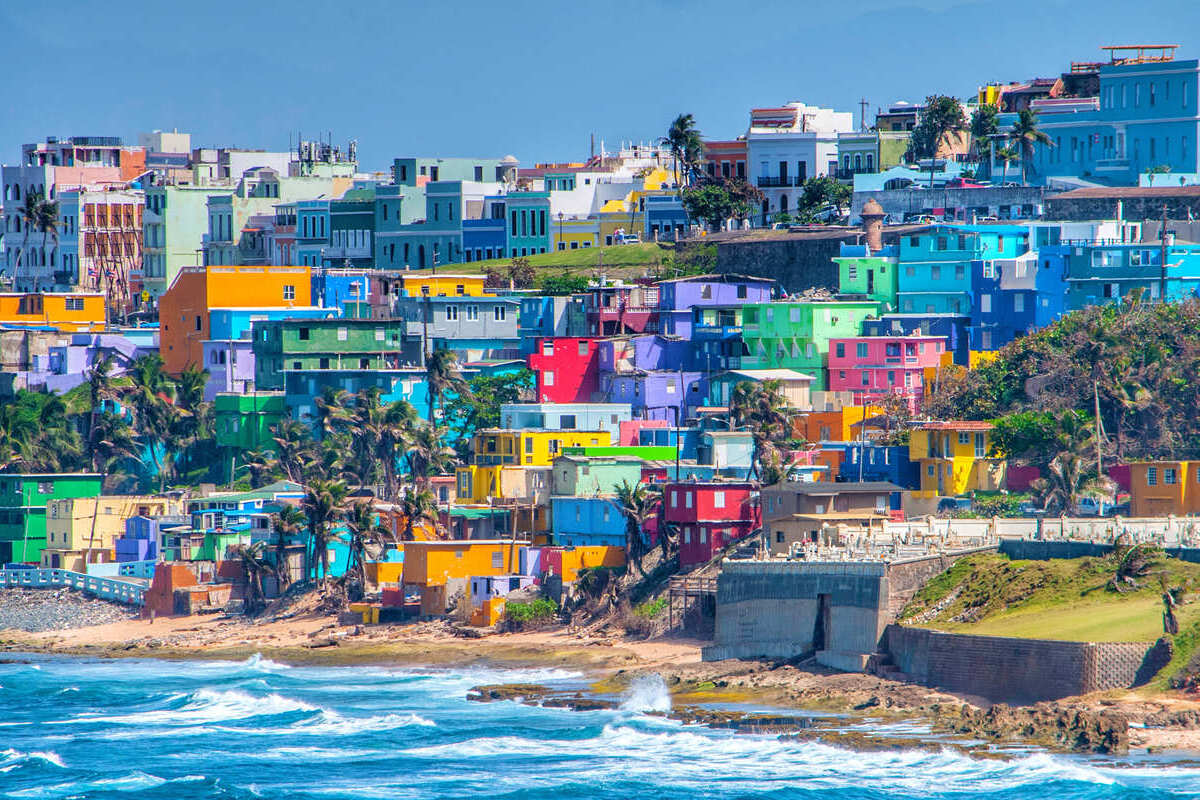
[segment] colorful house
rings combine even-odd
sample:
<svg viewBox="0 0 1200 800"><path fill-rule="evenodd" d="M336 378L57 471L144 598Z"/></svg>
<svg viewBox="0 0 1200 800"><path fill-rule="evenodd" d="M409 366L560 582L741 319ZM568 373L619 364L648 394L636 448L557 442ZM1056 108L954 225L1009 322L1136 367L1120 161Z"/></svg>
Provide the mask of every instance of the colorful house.
<svg viewBox="0 0 1200 800"><path fill-rule="evenodd" d="M777 384L779 393L789 407L795 410L806 411L812 408L810 388L815 381L815 376L790 369L734 369L715 376L710 381L708 403L713 406L726 407L730 405L737 385L744 382L760 384L769 381Z"/></svg>
<svg viewBox="0 0 1200 800"><path fill-rule="evenodd" d="M873 252L865 245L854 245L842 243L840 250L840 255L832 259L838 266L840 294L846 296L859 296L881 304L882 311L898 311L897 298L899 283L899 252L896 246L890 245Z"/></svg>
<svg viewBox="0 0 1200 800"><path fill-rule="evenodd" d="M565 447L600 446L611 444L614 437L609 431L527 430L484 429L477 432L473 442L472 463L483 466L497 465L552 466L554 459L560 455Z"/></svg>
<svg viewBox="0 0 1200 800"><path fill-rule="evenodd" d="M551 478L551 494L555 496L568 496L577 497L613 494L622 483L635 487L640 480L644 459L635 456L623 455L577 455L569 453L560 456L554 460Z"/></svg>
<svg viewBox="0 0 1200 800"><path fill-rule="evenodd" d="M973 306L975 295L971 262L1001 259L1014 259L1029 250L1029 229L1013 225L935 225L901 238L899 249L898 309L900 313L949 314L969 314Z"/></svg>
<svg viewBox="0 0 1200 800"><path fill-rule="evenodd" d="M528 357L528 366L535 374L535 390L538 401L554 403L586 403L595 400L599 392L599 339L569 337L565 338L545 338L537 340L534 351Z"/></svg>
<svg viewBox="0 0 1200 800"><path fill-rule="evenodd" d="M619 440L621 424L632 420L631 406L626 403L509 403L500 405L501 427L510 429L583 430L607 430L615 441Z"/></svg>
<svg viewBox="0 0 1200 800"><path fill-rule="evenodd" d="M100 332L108 328L104 293L45 293L0 293L0 327L11 328L52 328L65 333L82 332Z"/></svg>
<svg viewBox="0 0 1200 800"><path fill-rule="evenodd" d="M743 337L747 354L742 359L742 367L752 369L786 368L813 375L815 379L811 388L818 391L826 390L826 361L829 340L859 335L864 321L878 314L880 304L870 301L804 301L746 305L743 315Z"/></svg>
<svg viewBox="0 0 1200 800"><path fill-rule="evenodd" d="M626 544L626 519L612 495L593 495L589 496L556 496L551 498L551 512L555 544L570 547L584 547L607 546L624 548Z"/></svg>
<svg viewBox="0 0 1200 800"><path fill-rule="evenodd" d="M756 501L756 487L753 483L723 482L697 482L667 483L663 489L663 524L674 527L678 532L680 567L687 567L708 562L725 546L748 535L761 526L761 513Z"/></svg>
<svg viewBox="0 0 1200 800"><path fill-rule="evenodd" d="M920 407L924 393L923 376L926 368L935 368L941 365L946 345L944 338L918 336L896 337L855 337L831 340L828 354L829 372L829 390L836 392L851 392L856 406L877 402L888 396L900 396L907 400L910 412L915 413Z"/></svg>
<svg viewBox="0 0 1200 800"><path fill-rule="evenodd" d="M261 390L277 391L286 389L286 377L289 372L310 374L317 371L362 370L396 370L421 367L422 361L420 337L408 337L409 326L405 320L337 319L301 319L297 320L268 320L255 324L253 346L255 366L255 387Z"/></svg>
<svg viewBox="0 0 1200 800"><path fill-rule="evenodd" d="M921 475L920 489L913 495L923 498L960 495L973 491L998 491L1005 486L1006 459L990 456L991 445L990 434L993 427L990 423L971 421L918 422L910 432L909 457L920 465Z"/></svg>
<svg viewBox="0 0 1200 800"><path fill-rule="evenodd" d="M15 562L38 562L47 543L47 506L50 501L61 498L94 497L100 495L103 476L95 473L35 473L0 475L0 564Z"/></svg>
<svg viewBox="0 0 1200 800"><path fill-rule="evenodd" d="M422 615L442 615L453 609L459 597L468 599L470 578L519 574L519 547L514 540L484 540L434 541L406 542L402 580L405 592L414 591L420 594L420 610Z"/></svg>
<svg viewBox="0 0 1200 800"><path fill-rule="evenodd" d="M1200 461L1154 461L1150 462L1137 462L1130 465L1130 516L1137 517L1186 516L1200 514Z"/></svg>
<svg viewBox="0 0 1200 800"><path fill-rule="evenodd" d="M208 266L182 269L171 286L161 297L159 306L160 326L160 349L167 373L178 374L189 366L202 367L204 363L203 342L211 338L210 313L215 308L275 308L311 307L311 275L308 267L286 266Z"/></svg>
<svg viewBox="0 0 1200 800"><path fill-rule="evenodd" d="M132 517L171 516L182 513L183 504L178 498L155 496L135 496L101 495L97 497L71 497L48 500L46 511L46 545L41 554L41 565L46 568L58 568L86 573L87 563L115 562L115 542L125 534L127 521Z"/></svg>
<svg viewBox="0 0 1200 800"><path fill-rule="evenodd" d="M688 339L692 338L693 323L701 310L707 307L733 307L753 303L770 302L777 282L773 280L733 274L711 274L663 280L658 282L659 329L662 333Z"/></svg>
<svg viewBox="0 0 1200 800"><path fill-rule="evenodd" d="M902 487L888 482L809 482L788 481L762 488L763 529L772 555L788 555L794 545L820 542L823 530L841 525L863 528L882 528L882 523L891 518L891 510L899 510Z"/></svg>
<svg viewBox="0 0 1200 800"><path fill-rule="evenodd" d="M660 290L657 285L630 284L619 280L603 280L597 285L591 286L585 296L585 308L588 333L593 336L612 336L631 333L652 333L658 330L659 294Z"/></svg>

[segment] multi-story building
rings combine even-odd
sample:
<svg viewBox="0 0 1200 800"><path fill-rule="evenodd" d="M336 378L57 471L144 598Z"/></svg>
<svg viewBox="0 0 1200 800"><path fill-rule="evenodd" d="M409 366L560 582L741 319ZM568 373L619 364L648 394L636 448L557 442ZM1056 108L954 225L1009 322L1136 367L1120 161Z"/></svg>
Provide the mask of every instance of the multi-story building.
<svg viewBox="0 0 1200 800"><path fill-rule="evenodd" d="M1029 229L1013 225L935 225L921 231L902 237L899 248L899 280L897 297L900 313L947 314L969 314L974 306L975 296L972 262L1014 259L1029 250Z"/></svg>
<svg viewBox="0 0 1200 800"><path fill-rule="evenodd" d="M51 328L64 332L100 332L107 328L105 296L100 293L51 293L29 294L6 293L0 295L0 326L7 328Z"/></svg>
<svg viewBox="0 0 1200 800"><path fill-rule="evenodd" d="M236 477L237 468L236 459L239 454L275 450L274 427L289 416L284 393L277 391L261 391L250 390L239 392L218 392L213 401L213 418L215 441L229 463L230 471Z"/></svg>
<svg viewBox="0 0 1200 800"><path fill-rule="evenodd" d="M746 140L743 136L737 139L724 141L704 141L703 146L703 161L702 168L711 177L733 178L746 179L748 174L746 165L748 157Z"/></svg>
<svg viewBox="0 0 1200 800"><path fill-rule="evenodd" d="M863 405L877 402L888 396L900 396L907 400L910 412L915 413L920 407L925 390L923 380L926 369L940 367L946 347L945 339L935 337L911 336L898 337L868 336L836 339L831 340L828 354L829 390L835 392L851 392L855 405Z"/></svg>
<svg viewBox="0 0 1200 800"><path fill-rule="evenodd" d="M549 192L511 192L504 197L509 224L507 246L509 255L513 257L543 254L550 251L553 222L550 207Z"/></svg>
<svg viewBox="0 0 1200 800"><path fill-rule="evenodd" d="M898 310L897 297L899 282L899 254L897 246L889 245L873 251L866 245L852 245L842 243L839 257L831 259L838 265L840 294L847 297L861 297L881 304L883 312Z"/></svg>
<svg viewBox="0 0 1200 800"><path fill-rule="evenodd" d="M786 368L814 376L813 390L822 391L826 389L826 364L829 342L833 339L859 335L862 323L878 314L880 304L870 301L808 301L747 304L743 313L743 338L746 353L742 358L742 367L748 369Z"/></svg>
<svg viewBox="0 0 1200 800"><path fill-rule="evenodd" d="M626 534L626 520L617 503L612 495L594 495L590 496L553 496L550 500L554 544L569 547L591 547L600 546L625 547L627 543Z"/></svg>
<svg viewBox="0 0 1200 800"><path fill-rule="evenodd" d="M145 210L143 214L143 255L142 276L143 290L156 300L169 288L183 267L201 265L204 239L209 230L208 203L211 197L231 195L235 189L231 186L167 184L148 186L145 191Z"/></svg>
<svg viewBox="0 0 1200 800"><path fill-rule="evenodd" d="M645 463L641 458L634 456L608 455L576 455L568 452L554 460L551 478L551 494L555 496L585 496L612 495L622 483L635 487L641 479L642 469Z"/></svg>
<svg viewBox="0 0 1200 800"><path fill-rule="evenodd" d="M1006 459L990 455L992 424L984 422L965 421L919 422L910 433L909 451L910 459L920 465L921 483L916 495L925 498L960 495L972 491L998 491L1004 487Z"/></svg>
<svg viewBox="0 0 1200 800"><path fill-rule="evenodd" d="M806 179L836 173L838 162L838 134L854 130L852 114L791 102L781 107L752 109L746 138L747 158L754 181L764 196L760 213L755 221L765 226L776 212L791 212L797 207L802 185Z"/></svg>
<svg viewBox="0 0 1200 800"><path fill-rule="evenodd" d="M743 335L743 305L697 307L693 309L689 335L694 349L693 357L697 366L709 373L740 369L744 352Z"/></svg>
<svg viewBox="0 0 1200 800"><path fill-rule="evenodd" d="M619 280L602 279L595 285L590 285L585 297L586 316L589 334L595 336L612 336L629 333L652 333L658 331L658 319L660 288L656 285L629 284Z"/></svg>
<svg viewBox="0 0 1200 800"><path fill-rule="evenodd" d="M534 372L536 398L539 402L560 403L593 402L598 396L600 391L599 346L601 340L593 338L572 337L538 338L534 350L527 357L528 368Z"/></svg>
<svg viewBox="0 0 1200 800"><path fill-rule="evenodd" d="M787 556L794 546L819 543L823 528L840 525L848 525L867 528L878 527L891 516L889 511L900 508L900 494L904 488L888 482L785 481L762 489L761 495L763 528L771 554Z"/></svg>
<svg viewBox="0 0 1200 800"><path fill-rule="evenodd" d="M100 495L103 476L95 473L52 474L0 474L0 564L15 562L38 562L47 543L47 505L54 499L77 497L95 497Z"/></svg>
<svg viewBox="0 0 1200 800"><path fill-rule="evenodd" d="M663 523L676 529L678 533L680 567L685 567L708 562L727 545L748 535L761 526L761 511L754 501L757 492L754 484L738 482L697 482L670 482L663 487Z"/></svg>
<svg viewBox="0 0 1200 800"><path fill-rule="evenodd" d="M256 374L253 335L254 326L270 320L332 319L338 317L337 309L314 307L277 308L213 308L209 314L209 338L201 341L204 368L210 373L205 388L205 399L212 401L219 392L245 392L255 390Z"/></svg>
<svg viewBox="0 0 1200 800"><path fill-rule="evenodd" d="M374 266L375 216L375 190L371 188L350 189L339 199L331 200L329 204L330 230L329 244L325 250L323 266L335 268L368 268Z"/></svg>
<svg viewBox="0 0 1200 800"><path fill-rule="evenodd" d="M533 352L537 340L543 338L578 336L584 334L586 327L585 307L583 298L575 296L535 296L521 298L518 325L521 350L527 356Z"/></svg>
<svg viewBox="0 0 1200 800"><path fill-rule="evenodd" d="M1194 516L1200 513L1200 462L1194 461L1161 461L1136 462L1130 465L1130 490L1131 498L1130 517Z"/></svg>
<svg viewBox="0 0 1200 800"><path fill-rule="evenodd" d="M612 444L613 436L606 430L587 431L577 430L527 430L484 429L478 432L474 438L471 459L473 464L481 466L508 465L541 466L550 467L565 447L603 446Z"/></svg>
<svg viewBox="0 0 1200 800"><path fill-rule="evenodd" d="M160 350L168 372L176 375L189 365L200 367L204 364L203 342L211 339L211 310L218 308L311 308L311 286L310 271L308 267L240 266L188 267L180 271L170 288L160 299Z"/></svg>
<svg viewBox="0 0 1200 800"><path fill-rule="evenodd" d="M253 347L255 372L255 389L276 391L287 389L287 373L313 375L328 372L416 369L423 363L419 340L407 337L408 323L403 320L341 319L284 319L259 322L254 325Z"/></svg>
<svg viewBox="0 0 1200 800"><path fill-rule="evenodd" d="M508 429L579 430L607 430L614 441L619 440L621 424L632 419L631 405L624 403L507 403L500 406L501 427Z"/></svg>
<svg viewBox="0 0 1200 800"><path fill-rule="evenodd" d="M1175 242L1168 231L1166 269L1162 269L1162 244L1158 242L1129 243L1112 240L1083 241L1073 245L1063 254L1066 261L1066 310L1075 310L1091 305L1118 303L1136 291L1147 299L1156 300L1165 295L1167 300L1176 301L1195 296L1200 289L1200 247L1190 243Z"/></svg>
<svg viewBox="0 0 1200 800"><path fill-rule="evenodd" d="M658 281L658 329L661 333L688 339L692 339L692 322L698 309L710 306L732 306L768 302L772 299L777 282L770 279L728 274L718 275L702 275Z"/></svg>
<svg viewBox="0 0 1200 800"><path fill-rule="evenodd" d="M517 297L456 295L446 296L398 297L393 304L397 318L404 321L406 340L423 352L444 349L455 351L463 363L489 359L520 359L518 328L520 301Z"/></svg>

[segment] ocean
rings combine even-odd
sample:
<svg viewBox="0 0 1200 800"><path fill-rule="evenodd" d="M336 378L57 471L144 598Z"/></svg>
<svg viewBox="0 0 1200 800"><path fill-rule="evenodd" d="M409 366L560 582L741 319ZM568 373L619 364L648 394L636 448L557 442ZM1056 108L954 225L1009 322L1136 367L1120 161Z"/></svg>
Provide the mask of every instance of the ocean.
<svg viewBox="0 0 1200 800"><path fill-rule="evenodd" d="M1016 752L1003 759L974 759L951 750L855 752L812 742L712 730L647 714L670 704L661 681L643 680L626 698L621 709L585 712L530 707L511 702L475 703L465 700L466 691L479 683L530 682L561 686L580 684L583 676L564 670L434 669L366 667L287 667L256 656L243 662L81 659L10 655L0 666L0 798L355 798L620 798L803 798L807 800L910 798L1200 798L1200 762L1167 757L1099 758Z"/></svg>

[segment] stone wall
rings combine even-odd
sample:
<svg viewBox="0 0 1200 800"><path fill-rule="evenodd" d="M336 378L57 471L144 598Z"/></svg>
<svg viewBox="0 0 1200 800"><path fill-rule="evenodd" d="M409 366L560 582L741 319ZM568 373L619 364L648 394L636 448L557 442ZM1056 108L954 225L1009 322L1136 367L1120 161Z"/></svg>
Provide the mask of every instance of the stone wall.
<svg viewBox="0 0 1200 800"><path fill-rule="evenodd" d="M1046 197L1046 190L1041 187L994 187L984 188L943 189L911 188L853 193L850 220L861 219L861 208L869 197L877 200L894 223L903 222L908 216L932 213L934 208L953 209L959 208L978 209L981 216L1000 215L1001 207L1006 209L1012 206L1030 206L1034 216L1040 212Z"/></svg>
<svg viewBox="0 0 1200 800"><path fill-rule="evenodd" d="M1115 688L1129 688L1147 680L1170 660L1164 648L1144 643L1109 642L1105 643L1056 641L953 634L890 624L884 634L884 648L902 672L919 683L948 691L979 696L993 702L1027 703L1056 699Z"/></svg>
<svg viewBox="0 0 1200 800"><path fill-rule="evenodd" d="M855 230L827 237L791 236L782 235L777 238L734 238L717 244L717 271L721 273L741 274L778 280L787 292L792 293L815 287L825 288L837 293L839 280L837 264L830 260L839 255L842 242L855 243L862 234Z"/></svg>
<svg viewBox="0 0 1200 800"><path fill-rule="evenodd" d="M1104 557L1112 552L1114 545L1109 544L1081 541L1049 540L1022 540L1002 540L999 544L999 552L1015 560L1034 560L1067 559L1090 557ZM1165 551L1169 556L1192 563L1200 563L1200 549L1189 547L1165 547Z"/></svg>
<svg viewBox="0 0 1200 800"><path fill-rule="evenodd" d="M1200 192L1185 194L1159 194L1139 192L1136 196L1111 196L1107 197L1073 196L1069 193L1047 198L1045 206L1045 219L1059 221L1082 221L1102 219L1117 219L1118 201L1121 201L1121 215L1125 220L1137 221L1161 218L1163 205L1167 204L1168 220L1187 219L1190 210L1192 217L1200 217Z"/></svg>

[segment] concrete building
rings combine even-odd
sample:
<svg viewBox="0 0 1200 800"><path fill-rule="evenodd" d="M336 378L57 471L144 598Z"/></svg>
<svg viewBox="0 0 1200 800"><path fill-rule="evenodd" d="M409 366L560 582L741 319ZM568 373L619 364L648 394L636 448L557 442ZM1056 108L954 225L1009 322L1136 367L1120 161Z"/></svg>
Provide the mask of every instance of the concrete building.
<svg viewBox="0 0 1200 800"><path fill-rule="evenodd" d="M879 303L867 301L821 301L817 302L783 302L748 304L743 313L743 336L746 352L742 359L743 369L791 369L814 377L813 390L824 391L826 387L828 343L833 339L859 335L864 320L879 315Z"/></svg>
<svg viewBox="0 0 1200 800"><path fill-rule="evenodd" d="M908 336L898 337L878 336L831 339L828 357L829 391L852 393L855 405L877 403L889 395L906 398L911 413L916 413L924 396L924 374L927 369L941 367L946 349L946 341L938 337Z"/></svg>
<svg viewBox="0 0 1200 800"><path fill-rule="evenodd" d="M253 392L256 384L256 375L253 334L255 325L272 320L297 319L337 319L337 310L317 307L298 308L224 308L212 309L209 314L209 338L201 342L204 368L210 372L205 388L205 399L211 401L221 392Z"/></svg>
<svg viewBox="0 0 1200 800"><path fill-rule="evenodd" d="M695 482L667 483L663 489L663 524L676 527L679 532L679 559L681 567L704 563L710 560L727 545L748 535L761 526L761 509L751 499L757 493L755 484L732 482Z"/></svg>
<svg viewBox="0 0 1200 800"><path fill-rule="evenodd" d="M103 475L89 473L67 474L0 474L0 564L15 562L40 562L42 550L47 546L47 504L58 498L93 497L100 495Z"/></svg>
<svg viewBox="0 0 1200 800"><path fill-rule="evenodd" d="M909 450L911 460L921 465L921 487L913 496L929 499L944 496L957 496L972 491L998 491L1003 488L1006 468L1006 459L992 456L990 434L993 427L990 423L969 421L933 422L917 423L910 434Z"/></svg>
<svg viewBox="0 0 1200 800"><path fill-rule="evenodd" d="M509 429L580 430L608 430L614 442L619 439L621 424L632 419L631 405L627 403L513 403L500 405L501 427Z"/></svg>
<svg viewBox="0 0 1200 800"><path fill-rule="evenodd" d="M125 534L127 520L132 517L171 516L182 513L183 503L177 498L162 496L137 496L101 495L97 497L68 497L49 500L46 507L46 545L41 554L41 566L45 568L65 569L81 573L87 571L87 564L115 561L115 541Z"/></svg>
<svg viewBox="0 0 1200 800"><path fill-rule="evenodd" d="M762 488L761 497L764 536L771 554L786 556L792 551L793 546L819 542L823 530L838 525L871 528L890 518L890 511L900 509L900 495L904 488L888 482L842 482L823 481L809 482L788 481Z"/></svg>
<svg viewBox="0 0 1200 800"><path fill-rule="evenodd" d="M145 191L145 210L143 216L143 254L142 279L143 289L155 300L164 294L184 266L201 266L204 238L209 230L208 203L211 197L233 195L233 186L166 184L148 186Z"/></svg>
<svg viewBox="0 0 1200 800"><path fill-rule="evenodd" d="M267 320L255 323L253 342L255 376L254 385L256 389L277 391L287 389L287 373L310 374L328 372L416 369L423 363L418 341L407 337L407 323L402 320L342 319L310 319Z"/></svg>

